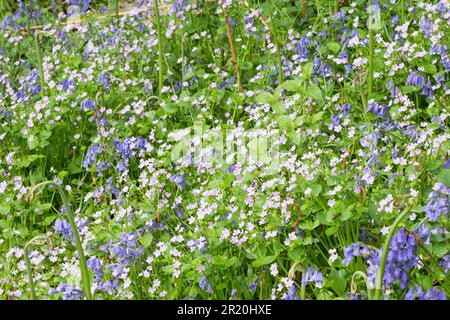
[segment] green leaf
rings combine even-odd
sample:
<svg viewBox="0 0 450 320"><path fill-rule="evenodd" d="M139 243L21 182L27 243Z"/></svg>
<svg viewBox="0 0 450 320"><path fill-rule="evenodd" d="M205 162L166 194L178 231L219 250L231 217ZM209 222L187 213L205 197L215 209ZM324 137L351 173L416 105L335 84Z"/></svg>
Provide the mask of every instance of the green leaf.
<svg viewBox="0 0 450 320"><path fill-rule="evenodd" d="M337 233L337 232L339 228L336 226L332 226L334 227L330 227L325 230L325 234L328 236L330 236Z"/></svg>
<svg viewBox="0 0 450 320"><path fill-rule="evenodd" d="M352 211L350 210L345 210L340 217L340 218L341 221L345 221L352 217L353 215Z"/></svg>
<svg viewBox="0 0 450 320"><path fill-rule="evenodd" d="M437 242L433 243L432 247L432 251L436 256L440 258L445 255L448 251L449 249L449 245L448 243L444 241L445 242Z"/></svg>
<svg viewBox="0 0 450 320"><path fill-rule="evenodd" d="M162 104L162 108L166 114L173 114L177 112L178 108L176 104L172 103L168 103L163 105Z"/></svg>
<svg viewBox="0 0 450 320"><path fill-rule="evenodd" d="M429 65L424 65L422 66L423 70L423 72L430 74L434 74L433 75L437 72L437 69L435 65L433 64L427 64Z"/></svg>
<svg viewBox="0 0 450 320"><path fill-rule="evenodd" d="M267 256L260 258L252 262L252 266L256 268L272 263L276 258L276 256Z"/></svg>
<svg viewBox="0 0 450 320"><path fill-rule="evenodd" d="M276 102L271 105L271 106L274 111L278 114L284 114L286 110L285 111L283 103L279 102Z"/></svg>
<svg viewBox="0 0 450 320"><path fill-rule="evenodd" d="M280 89L284 89L288 91L295 92L301 92L303 88L300 80L287 80L279 86Z"/></svg>
<svg viewBox="0 0 450 320"><path fill-rule="evenodd" d="M401 91L402 91L403 94L408 94L413 92L417 92L421 90L421 87L416 86L412 86L407 85L403 86Z"/></svg>
<svg viewBox="0 0 450 320"><path fill-rule="evenodd" d="M279 115L275 117L275 118L278 123L280 127L280 128L290 130L293 128L293 122L289 116L285 115Z"/></svg>
<svg viewBox="0 0 450 320"><path fill-rule="evenodd" d="M332 52L336 54L339 51L340 47L339 43L335 42L330 42L326 44L328 45L327 46Z"/></svg>
<svg viewBox="0 0 450 320"><path fill-rule="evenodd" d="M303 222L298 225L300 229L307 230L312 230L316 228L320 224L319 220L308 220Z"/></svg>
<svg viewBox="0 0 450 320"><path fill-rule="evenodd" d="M198 293L198 289L194 286L192 286L189 292L189 296L192 297L196 297Z"/></svg>
<svg viewBox="0 0 450 320"><path fill-rule="evenodd" d="M44 155L28 155L30 156L25 156L14 160L15 165L20 168L26 168L33 162L38 159L43 158L44 158Z"/></svg>
<svg viewBox="0 0 450 320"><path fill-rule="evenodd" d="M314 195L317 196L319 195L322 190L322 186L319 184L315 184L311 186L311 189Z"/></svg>
<svg viewBox="0 0 450 320"><path fill-rule="evenodd" d="M438 182L442 183L448 187L449 185L450 187L450 169L442 169L440 173L437 176L437 178Z"/></svg>
<svg viewBox="0 0 450 320"><path fill-rule="evenodd" d="M245 61L245 62L239 64L240 69L243 70L251 70L253 67L253 63L249 61Z"/></svg>
<svg viewBox="0 0 450 320"><path fill-rule="evenodd" d="M224 257L217 255L212 258L212 264L220 266L226 266L227 264L227 259L228 258Z"/></svg>
<svg viewBox="0 0 450 320"><path fill-rule="evenodd" d="M334 186L338 184L340 179L338 178L340 177L334 176L329 176L326 181L328 186Z"/></svg>
<svg viewBox="0 0 450 320"><path fill-rule="evenodd" d="M258 102L260 102L266 104L271 104L275 102L276 101L275 97L271 94L267 92L262 92L256 96L255 100Z"/></svg>
<svg viewBox="0 0 450 320"><path fill-rule="evenodd" d="M45 217L41 223L42 226L47 226L51 225L54 220L56 220L57 216L58 215L53 215Z"/></svg>
<svg viewBox="0 0 450 320"><path fill-rule="evenodd" d="M9 204L8 203L4 203L0 202L0 214L4 215L8 215L11 208Z"/></svg>
<svg viewBox="0 0 450 320"><path fill-rule="evenodd" d="M322 120L323 114L324 116L324 111L319 111L321 112L314 113L314 115L312 117L311 121L313 124L318 122L318 121Z"/></svg>
<svg viewBox="0 0 450 320"><path fill-rule="evenodd" d="M139 240L139 242L146 248L150 246L153 240L153 235L150 233L145 233Z"/></svg>
<svg viewBox="0 0 450 320"><path fill-rule="evenodd" d="M332 270L329 275L329 281L332 288L341 296L345 296L346 292L346 283L347 285L346 276L346 271L344 270L340 270L339 272L336 270Z"/></svg>
<svg viewBox="0 0 450 320"><path fill-rule="evenodd" d="M312 74L313 64L312 62L309 62L304 65L303 64L302 70L302 74L304 78L308 78Z"/></svg>
<svg viewBox="0 0 450 320"><path fill-rule="evenodd" d="M315 84L311 84L309 88L308 88L306 92L308 96L316 100L317 102L322 103L323 101L323 97L322 92L319 87Z"/></svg>
<svg viewBox="0 0 450 320"><path fill-rule="evenodd" d="M292 261L302 261L303 259L303 253L302 249L298 247L299 248L295 248L288 252L288 258Z"/></svg>

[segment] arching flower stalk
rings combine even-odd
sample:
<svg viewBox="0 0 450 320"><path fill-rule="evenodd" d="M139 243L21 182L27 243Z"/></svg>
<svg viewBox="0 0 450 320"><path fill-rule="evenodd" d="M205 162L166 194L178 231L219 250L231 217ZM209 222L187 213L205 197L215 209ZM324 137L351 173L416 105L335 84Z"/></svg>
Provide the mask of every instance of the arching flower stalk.
<svg viewBox="0 0 450 320"><path fill-rule="evenodd" d="M68 220L72 230L75 242L75 245L77 249L80 269L82 280L82 287L87 299L90 300L92 299L90 280L84 252L78 230L75 221L73 213L69 205L68 199L66 195L61 186L56 183L52 181L46 181L36 185L32 187L26 195L24 200L31 201L34 195L34 194L38 193L44 189L47 185L53 185L58 191L62 200L64 208L66 209L67 215Z"/></svg>
<svg viewBox="0 0 450 320"><path fill-rule="evenodd" d="M388 253L390 246L391 240L400 222L409 214L411 209L413 205L411 202L396 219L391 227L390 226L389 232L383 246L382 256L381 257L379 270L375 285L375 293L374 300L379 300L381 296L381 289L386 265L386 261Z"/></svg>
<svg viewBox="0 0 450 320"><path fill-rule="evenodd" d="M45 241L47 240L51 240L51 238L47 236L44 236L40 235L42 236L37 236L33 238L25 244L24 249L24 256L28 278L28 284L30 291L32 300L37 300L34 281L33 278L30 260L29 257L29 247L32 245L42 245L46 243Z"/></svg>

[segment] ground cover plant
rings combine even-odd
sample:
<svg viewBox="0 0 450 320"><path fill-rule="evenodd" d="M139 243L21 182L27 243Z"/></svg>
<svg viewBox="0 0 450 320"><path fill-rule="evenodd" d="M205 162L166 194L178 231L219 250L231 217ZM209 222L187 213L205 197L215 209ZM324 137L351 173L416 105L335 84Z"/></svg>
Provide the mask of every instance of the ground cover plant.
<svg viewBox="0 0 450 320"><path fill-rule="evenodd" d="M449 0L309 1L305 0L241 1L138 1L127 14L121 14L119 1L0 1L0 299L335 299L444 300L450 296L449 216L450 172L449 123L450 101L450 4Z"/></svg>

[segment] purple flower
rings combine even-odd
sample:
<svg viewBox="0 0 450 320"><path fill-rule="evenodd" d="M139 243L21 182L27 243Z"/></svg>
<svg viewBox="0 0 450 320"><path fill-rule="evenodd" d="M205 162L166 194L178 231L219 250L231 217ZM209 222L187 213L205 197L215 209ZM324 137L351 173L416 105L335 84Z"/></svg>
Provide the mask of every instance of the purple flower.
<svg viewBox="0 0 450 320"><path fill-rule="evenodd" d="M249 285L248 290L251 292L255 291L259 282L259 280L257 279Z"/></svg>
<svg viewBox="0 0 450 320"><path fill-rule="evenodd" d="M416 241L412 233L407 233L406 229L402 226L393 237L390 244L389 251L387 255L386 266L383 280L384 280L386 287L390 287L395 282L399 281L401 290L402 289L406 288L408 283L408 271L416 266L416 258L415 253L417 248Z"/></svg>
<svg viewBox="0 0 450 320"><path fill-rule="evenodd" d="M380 118L385 118L387 114L388 110L388 107L377 102L370 104L367 108L367 112L373 113L374 114Z"/></svg>
<svg viewBox="0 0 450 320"><path fill-rule="evenodd" d="M105 89L108 90L110 89L110 81L106 71L105 71L101 73L97 81L102 84Z"/></svg>
<svg viewBox="0 0 450 320"><path fill-rule="evenodd" d="M183 189L187 187L187 184L183 183L185 182L185 175L183 174L179 175L172 175L170 179Z"/></svg>
<svg viewBox="0 0 450 320"><path fill-rule="evenodd" d="M88 149L85 157L83 161L83 165L82 165L86 170L96 162L97 155L102 152L102 147L97 144L93 144L95 145L91 145Z"/></svg>
<svg viewBox="0 0 450 320"><path fill-rule="evenodd" d="M206 288L207 283L206 281L206 279L207 281L206 276L203 276L199 282L200 288L203 290L207 289Z"/></svg>
<svg viewBox="0 0 450 320"><path fill-rule="evenodd" d="M100 260L94 257L91 257L87 262L87 266L91 269L92 269L95 275L95 281L98 281L102 279L103 275L102 265Z"/></svg>
<svg viewBox="0 0 450 320"><path fill-rule="evenodd" d="M295 300L296 288L294 284L289 288L288 292L286 296L286 300Z"/></svg>
<svg viewBox="0 0 450 320"><path fill-rule="evenodd" d="M417 71L412 71L408 77L406 81L407 86L408 85L421 87L422 86L425 84L425 78Z"/></svg>
<svg viewBox="0 0 450 320"><path fill-rule="evenodd" d="M61 293L62 295L63 300L78 300L82 297L83 293L81 290L71 286L70 285L65 283L60 283L57 288L49 291L49 294L56 294Z"/></svg>
<svg viewBox="0 0 450 320"><path fill-rule="evenodd" d="M364 246L361 249L362 244L361 242L357 242L352 244L344 249L344 258L342 262L343 265L346 265L350 263L355 256L360 256L368 253L368 248Z"/></svg>
<svg viewBox="0 0 450 320"><path fill-rule="evenodd" d="M448 196L450 193L450 188L444 187L446 186L440 183L437 183L434 187L432 192L430 193L429 200L425 208L426 217L433 222L437 221L441 215L447 216L450 210L450 201Z"/></svg>
<svg viewBox="0 0 450 320"><path fill-rule="evenodd" d="M72 237L72 233L70 225L65 219L61 219L57 218L54 224L54 231L60 234L65 238L67 238Z"/></svg>
<svg viewBox="0 0 450 320"><path fill-rule="evenodd" d="M450 269L450 254L446 254L448 255L443 256L440 261L440 265L444 268L444 272L447 273Z"/></svg>
<svg viewBox="0 0 450 320"><path fill-rule="evenodd" d="M95 110L95 105L96 105L95 101L88 99L84 101L80 104L80 106L81 110L86 111L90 110L93 111Z"/></svg>

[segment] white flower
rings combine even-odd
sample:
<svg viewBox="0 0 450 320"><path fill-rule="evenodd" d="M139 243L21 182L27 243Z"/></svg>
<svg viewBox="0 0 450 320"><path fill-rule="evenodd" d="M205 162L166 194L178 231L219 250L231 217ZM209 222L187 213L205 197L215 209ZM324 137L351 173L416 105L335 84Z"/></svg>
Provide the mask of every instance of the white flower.
<svg viewBox="0 0 450 320"><path fill-rule="evenodd" d="M272 263L270 267L270 272L272 276L274 276L278 275L277 263L276 265L276 263Z"/></svg>
<svg viewBox="0 0 450 320"><path fill-rule="evenodd" d="M337 250L333 248L334 249L329 249L328 252L330 255L329 259L332 264L336 259L337 261L338 256L336 252Z"/></svg>
<svg viewBox="0 0 450 320"><path fill-rule="evenodd" d="M0 194L3 194L6 189L7 185L8 184L4 181L0 183Z"/></svg>
<svg viewBox="0 0 450 320"><path fill-rule="evenodd" d="M389 231L390 227L385 226L381 228L381 233L382 235L386 235Z"/></svg>
<svg viewBox="0 0 450 320"><path fill-rule="evenodd" d="M382 212L384 210L385 212L392 213L393 209L393 198L391 194L387 194L389 195L384 199L380 201L380 205L378 209L377 210L378 212Z"/></svg>

